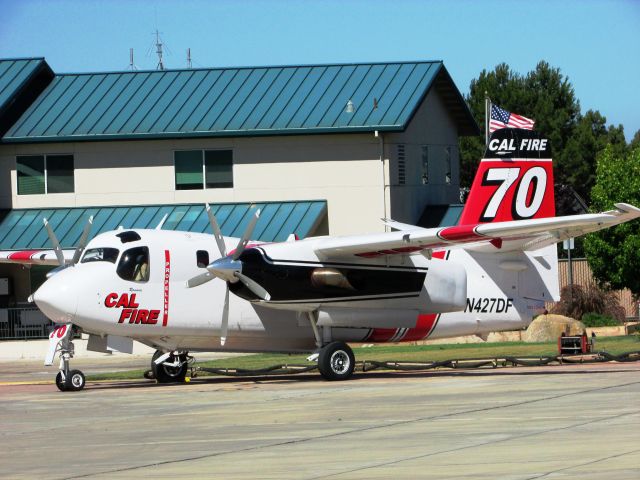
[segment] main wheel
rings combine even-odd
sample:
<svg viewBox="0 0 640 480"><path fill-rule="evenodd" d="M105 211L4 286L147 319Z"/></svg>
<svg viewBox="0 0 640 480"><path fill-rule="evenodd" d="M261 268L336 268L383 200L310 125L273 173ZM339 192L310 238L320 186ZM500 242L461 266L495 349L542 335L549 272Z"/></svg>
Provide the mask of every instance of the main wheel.
<svg viewBox="0 0 640 480"><path fill-rule="evenodd" d="M346 380L352 376L355 366L355 357L351 348L345 342L333 342L321 348L318 359L318 367L321 374L326 380Z"/></svg>
<svg viewBox="0 0 640 480"><path fill-rule="evenodd" d="M67 389L65 382L63 379L63 376L61 371L59 371L56 376L56 384L57 388L61 391L66 391Z"/></svg>
<svg viewBox="0 0 640 480"><path fill-rule="evenodd" d="M186 361L186 355L184 354L179 356L179 360L181 361L181 365L177 367L173 367L162 364L157 365L154 361L164 353L160 351L156 351L152 358L151 367L154 376L158 383L180 383L184 382L186 376L188 365ZM174 362L176 358L172 353L166 360L166 362Z"/></svg>
<svg viewBox="0 0 640 480"><path fill-rule="evenodd" d="M71 370L67 376L65 383L66 383L66 389L73 391L78 391L83 389L85 385L85 376L81 371L77 370Z"/></svg>

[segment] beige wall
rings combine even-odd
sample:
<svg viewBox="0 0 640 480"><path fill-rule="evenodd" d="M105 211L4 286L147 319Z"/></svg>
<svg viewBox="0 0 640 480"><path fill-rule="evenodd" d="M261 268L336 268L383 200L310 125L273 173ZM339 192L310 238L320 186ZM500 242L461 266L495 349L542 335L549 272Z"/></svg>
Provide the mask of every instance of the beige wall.
<svg viewBox="0 0 640 480"><path fill-rule="evenodd" d="M379 159L378 140L372 133L371 134L329 135L216 139L207 138L199 139L96 142L0 146L0 182L11 183L0 200L2 208L27 208L113 205L302 200L327 200L330 234L362 233L385 230L379 220L383 215L382 165ZM174 168L174 151L188 149L227 149L234 150L234 188L181 191L175 191ZM75 190L74 194L16 195L15 155L34 154L73 153L75 163Z"/></svg>
<svg viewBox="0 0 640 480"><path fill-rule="evenodd" d="M416 223L422 213L426 204L441 205L459 202L459 163L458 136L455 122L447 110L441 97L434 88L420 106L405 132L387 135L385 139L386 147L386 154L390 159L391 201L393 218L401 222ZM402 143L405 147L406 182L403 186L398 183L398 162L397 145ZM425 186L422 181L423 168L422 161L422 145L428 146L428 182ZM448 168L445 161L445 147L451 147L450 171L451 169L451 182L447 183L445 178Z"/></svg>
<svg viewBox="0 0 640 480"><path fill-rule="evenodd" d="M332 135L301 135L293 136L184 139L0 145L0 208L29 208L148 204L249 202L253 201L324 200L328 202L329 234L337 235L385 231L380 218L386 215L400 221L416 223L426 204L457 203L459 178L456 126L445 107L440 95L433 89L420 107L405 132L376 136L372 133ZM174 168L174 151L189 149L229 149L234 151L234 188L181 191L175 191ZM72 153L75 161L75 192L71 194L16 195L15 155ZM406 149L406 185L397 185L397 144L404 144ZM422 145L429 145L429 185L422 183ZM452 184L445 183L444 146L452 146L451 166Z"/></svg>

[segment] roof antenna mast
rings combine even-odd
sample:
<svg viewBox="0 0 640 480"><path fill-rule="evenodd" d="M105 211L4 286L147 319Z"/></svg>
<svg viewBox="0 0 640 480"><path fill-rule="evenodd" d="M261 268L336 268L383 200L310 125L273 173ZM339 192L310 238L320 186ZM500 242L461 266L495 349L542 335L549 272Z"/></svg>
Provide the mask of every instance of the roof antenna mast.
<svg viewBox="0 0 640 480"><path fill-rule="evenodd" d="M189 47L187 50L187 68L190 69L192 68L191 51L191 50Z"/></svg>
<svg viewBox="0 0 640 480"><path fill-rule="evenodd" d="M135 71L138 70L138 69L134 62L134 49L132 48L130 48L130 57L129 68L131 71Z"/></svg>
<svg viewBox="0 0 640 480"><path fill-rule="evenodd" d="M163 60L163 46L162 39L161 39L159 31L156 29L155 33L156 37L156 42L155 44L156 48L156 52L158 56L158 63L156 69L159 70L165 70L165 68Z"/></svg>

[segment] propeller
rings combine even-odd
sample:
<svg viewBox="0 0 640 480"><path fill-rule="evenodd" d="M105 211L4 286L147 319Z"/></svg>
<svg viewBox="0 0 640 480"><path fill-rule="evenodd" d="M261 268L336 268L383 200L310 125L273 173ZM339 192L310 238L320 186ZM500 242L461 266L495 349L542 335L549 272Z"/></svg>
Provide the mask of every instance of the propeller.
<svg viewBox="0 0 640 480"><path fill-rule="evenodd" d="M58 239L53 230L50 224L45 217L43 221L45 227L50 241L53 247L54 252L58 261L59 266L46 274L47 278L64 269L77 264L87 244L93 221L93 216L90 216L83 229L83 231L78 244L74 252L73 258L69 264L66 263L62 249Z"/></svg>
<svg viewBox="0 0 640 480"><path fill-rule="evenodd" d="M209 205L206 203L206 210L209 220L220 255L220 258L207 265L207 271L192 278L187 281L187 288L193 288L208 282L214 278L218 278L227 282L221 327L221 345L225 344L227 338L229 309L229 283L241 282L258 297L267 301L271 298L267 290L253 280L242 273L242 263L239 259L246 248L260 215L260 210L256 211L246 228L236 248L231 255L227 254L225 242L216 219Z"/></svg>

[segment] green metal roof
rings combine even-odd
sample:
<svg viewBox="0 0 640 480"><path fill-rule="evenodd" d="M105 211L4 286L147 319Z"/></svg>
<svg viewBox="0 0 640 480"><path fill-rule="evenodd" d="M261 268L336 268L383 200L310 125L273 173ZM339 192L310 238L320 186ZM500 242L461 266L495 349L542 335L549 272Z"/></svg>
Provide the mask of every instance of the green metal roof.
<svg viewBox="0 0 640 480"><path fill-rule="evenodd" d="M0 59L0 135L6 131L24 112L27 108L44 89L44 88L55 76L43 58L22 58L20 59Z"/></svg>
<svg viewBox="0 0 640 480"><path fill-rule="evenodd" d="M91 237L106 231L116 230L118 227L148 229L155 228L165 215L169 215L161 229L211 233L208 217L202 204L181 204L173 205L103 207L79 208L26 209L11 210L0 222L0 250L14 250L51 248L43 222L43 218L47 218L54 230L63 248L72 248L78 243L84 226L90 215L94 217ZM241 203L211 205L224 236L240 237L256 208L261 209L261 214L252 239L269 242L286 240L289 235L294 233L303 238L314 232L326 213L326 201L301 201L297 202Z"/></svg>
<svg viewBox="0 0 640 480"><path fill-rule="evenodd" d="M458 90L440 61L287 66L70 74L57 75L49 86L3 137L3 142L46 142L146 138L160 138L355 132L379 130L401 131L405 128L428 91L435 83L451 108L461 134L478 133L478 128ZM346 112L349 100L353 105L353 113Z"/></svg>

